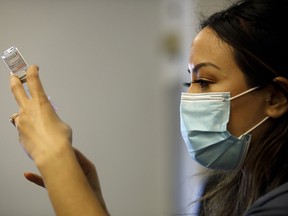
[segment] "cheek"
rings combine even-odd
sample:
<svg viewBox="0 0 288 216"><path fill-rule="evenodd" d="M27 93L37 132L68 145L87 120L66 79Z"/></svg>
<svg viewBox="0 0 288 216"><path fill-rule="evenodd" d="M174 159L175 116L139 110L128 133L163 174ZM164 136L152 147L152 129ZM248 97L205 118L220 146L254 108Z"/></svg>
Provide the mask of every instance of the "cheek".
<svg viewBox="0 0 288 216"><path fill-rule="evenodd" d="M245 121L242 119L247 119L247 117L248 117L246 112L242 112L244 111L243 109L241 110L239 106L238 106L234 103L231 104L231 105L229 122L228 123L227 127L229 132L233 135L237 137L241 135L244 131Z"/></svg>
<svg viewBox="0 0 288 216"><path fill-rule="evenodd" d="M230 118L228 124L228 131L233 135L237 137L241 135L253 127L259 122L264 119L266 115L265 112L265 104L263 101L258 98L252 98L251 96L250 100L248 97L246 100L240 100L240 97L238 100L232 101L231 102Z"/></svg>

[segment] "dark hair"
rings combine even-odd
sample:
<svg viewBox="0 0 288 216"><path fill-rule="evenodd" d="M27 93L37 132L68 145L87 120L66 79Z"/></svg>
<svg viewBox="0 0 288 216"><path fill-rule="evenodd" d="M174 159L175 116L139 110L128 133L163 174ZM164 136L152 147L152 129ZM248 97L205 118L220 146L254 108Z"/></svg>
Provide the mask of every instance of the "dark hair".
<svg viewBox="0 0 288 216"><path fill-rule="evenodd" d="M288 0L240 0L231 4L227 9L216 13L201 22L200 27L203 28L208 27L215 31L218 37L227 43L231 46L235 61L238 66L243 72L249 86L261 86L271 84L277 87L277 83L272 81L275 77L280 76L288 78L288 61L286 52L288 51L287 18ZM272 125L257 142L250 145L248 153L242 166L237 170L224 173L214 173L218 180L217 185L210 188L203 198L203 202L202 215L236 216L243 215L256 199L287 181L288 181L288 113L279 118L271 120ZM251 111L257 113L257 110Z"/></svg>
<svg viewBox="0 0 288 216"><path fill-rule="evenodd" d="M288 78L288 71L287 69L288 63L286 55L281 53L286 53L288 46L288 42L286 33L287 19L286 15L288 6L288 0L239 0L227 9L214 14L200 24L201 28L208 26L214 30L221 39L231 45L234 49L235 59L239 66L244 72L251 83L259 85L271 81L272 78L280 75Z"/></svg>

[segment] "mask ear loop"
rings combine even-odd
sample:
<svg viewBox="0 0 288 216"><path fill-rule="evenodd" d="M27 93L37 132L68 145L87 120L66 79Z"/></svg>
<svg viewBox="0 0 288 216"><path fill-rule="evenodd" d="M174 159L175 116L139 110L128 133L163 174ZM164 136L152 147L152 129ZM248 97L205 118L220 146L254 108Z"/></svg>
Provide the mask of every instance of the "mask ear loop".
<svg viewBox="0 0 288 216"><path fill-rule="evenodd" d="M244 133L239 137L238 136L239 140L242 136L246 135L252 131L267 120L269 117L270 116L266 116L265 118L258 123L253 127Z"/></svg>
<svg viewBox="0 0 288 216"><path fill-rule="evenodd" d="M239 97L246 94L259 88L261 87L259 86L255 86L257 87L254 87L243 92L237 95L230 98L230 101Z"/></svg>
<svg viewBox="0 0 288 216"><path fill-rule="evenodd" d="M270 117L268 116L266 116L266 117L250 129L238 137L240 139L245 135L246 135L252 131L264 122ZM259 86L255 86L257 87L254 87L235 96L230 98L230 101L239 97L246 94L259 88L261 87Z"/></svg>

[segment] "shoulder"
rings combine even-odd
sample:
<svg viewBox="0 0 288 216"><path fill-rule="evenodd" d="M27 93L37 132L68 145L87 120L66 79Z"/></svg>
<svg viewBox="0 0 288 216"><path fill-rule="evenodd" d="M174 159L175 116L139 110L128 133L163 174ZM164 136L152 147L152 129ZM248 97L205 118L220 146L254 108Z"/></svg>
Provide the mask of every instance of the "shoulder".
<svg viewBox="0 0 288 216"><path fill-rule="evenodd" d="M284 184L275 189L261 197L257 200L255 202L247 212L245 216L280 216L288 215L288 182Z"/></svg>

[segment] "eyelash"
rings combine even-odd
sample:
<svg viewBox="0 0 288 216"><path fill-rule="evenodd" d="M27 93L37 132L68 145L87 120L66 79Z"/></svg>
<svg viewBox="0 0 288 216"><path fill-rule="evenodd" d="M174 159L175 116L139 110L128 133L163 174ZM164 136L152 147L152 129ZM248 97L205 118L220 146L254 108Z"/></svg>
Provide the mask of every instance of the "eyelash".
<svg viewBox="0 0 288 216"><path fill-rule="evenodd" d="M208 87L210 82L209 82L205 80L199 79L191 82L185 83L183 83L183 86L188 87L192 86L191 85L191 84L196 83L197 84L198 83L201 88L203 88Z"/></svg>
<svg viewBox="0 0 288 216"><path fill-rule="evenodd" d="M186 82L182 84L184 85L182 86L186 87L190 87L192 83L193 82Z"/></svg>

